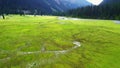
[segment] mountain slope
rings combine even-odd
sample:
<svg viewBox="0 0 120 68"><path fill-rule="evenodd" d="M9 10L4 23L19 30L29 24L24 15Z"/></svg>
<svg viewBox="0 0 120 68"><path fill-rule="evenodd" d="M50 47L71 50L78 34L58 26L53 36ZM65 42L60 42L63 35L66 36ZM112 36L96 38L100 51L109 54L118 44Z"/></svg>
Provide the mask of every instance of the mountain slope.
<svg viewBox="0 0 120 68"><path fill-rule="evenodd" d="M83 7L86 6L90 5L92 4L85 0L60 0L64 2L62 3L70 8L72 8Z"/></svg>
<svg viewBox="0 0 120 68"><path fill-rule="evenodd" d="M10 11L12 12L16 10L32 10L32 11L36 9L40 11L41 12L50 14L48 13L51 13L61 11L65 11L69 9L78 7L85 6L89 5L89 3L84 0L79 0L81 1L75 0L74 1L73 3L73 0L0 0L0 6L1 10L8 11L12 10Z"/></svg>
<svg viewBox="0 0 120 68"><path fill-rule="evenodd" d="M105 0L99 5L101 5L110 4L108 5L113 4L118 4L116 3L120 4L120 0Z"/></svg>
<svg viewBox="0 0 120 68"><path fill-rule="evenodd" d="M0 3L1 1L0 7L1 5L3 9L16 10L16 9L29 10L37 9L42 11L45 12L51 13L53 11L62 11L66 9L66 7L62 8L64 6L60 6L60 5L55 2L57 1L51 0L1 0ZM56 6L53 6L54 5Z"/></svg>
<svg viewBox="0 0 120 68"><path fill-rule="evenodd" d="M120 0L115 0L117 1L113 0L105 0L98 6L88 6L84 7L80 8L82 7L76 9L70 10L67 12L66 13L67 16L79 17L86 18L93 18L97 19L95 18L100 19L109 19L120 20Z"/></svg>

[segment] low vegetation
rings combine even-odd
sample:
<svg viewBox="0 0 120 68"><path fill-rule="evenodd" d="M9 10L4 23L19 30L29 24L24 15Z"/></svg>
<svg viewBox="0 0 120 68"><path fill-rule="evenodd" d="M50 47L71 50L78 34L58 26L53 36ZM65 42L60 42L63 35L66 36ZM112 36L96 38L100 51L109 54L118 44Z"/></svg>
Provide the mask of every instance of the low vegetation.
<svg viewBox="0 0 120 68"><path fill-rule="evenodd" d="M82 19L78 20L64 20L57 18L59 17L53 16L36 16L36 17L28 15L24 16L13 15L10 15L6 16L6 19L0 19L0 68L120 68L120 56L120 41L120 24L117 24L112 21L108 20L86 20ZM79 47L75 49L65 53L55 53L49 52L51 53L47 53L44 51L58 51L65 50L69 49L74 46L73 41L77 41L81 43L81 47ZM35 53L27 54L20 54L25 52L33 52ZM37 51L42 51L43 52L39 52Z"/></svg>

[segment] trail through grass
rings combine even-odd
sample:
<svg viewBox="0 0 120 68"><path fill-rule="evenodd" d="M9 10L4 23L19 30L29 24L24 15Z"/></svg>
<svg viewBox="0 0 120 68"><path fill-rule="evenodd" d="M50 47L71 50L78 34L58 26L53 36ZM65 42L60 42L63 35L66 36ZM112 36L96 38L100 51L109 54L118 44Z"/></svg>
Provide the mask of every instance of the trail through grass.
<svg viewBox="0 0 120 68"><path fill-rule="evenodd" d="M113 22L115 21L105 20L90 20L78 19L80 20L65 19L65 20L55 16L35 16L37 17L26 15L28 16L8 15L5 20L0 19L0 68L120 68L119 63L120 65L120 57L119 59L120 53L120 41L119 43L120 37L120 24L117 24ZM69 51L67 52L63 53L65 52L63 51ZM49 53L44 53L47 52Z"/></svg>

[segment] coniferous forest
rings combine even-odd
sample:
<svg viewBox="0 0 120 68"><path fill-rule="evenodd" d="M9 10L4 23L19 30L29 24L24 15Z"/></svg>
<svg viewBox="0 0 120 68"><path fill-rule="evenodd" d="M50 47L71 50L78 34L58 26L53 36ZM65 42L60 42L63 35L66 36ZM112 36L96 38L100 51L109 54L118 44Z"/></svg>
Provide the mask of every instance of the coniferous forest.
<svg viewBox="0 0 120 68"><path fill-rule="evenodd" d="M102 19L114 19L112 20L116 19L114 20L120 20L120 0L115 0L117 1L111 0L103 0L105 1L98 6L94 6L94 5L78 8L76 9L72 9L64 13L61 13L61 15L72 16L72 17L87 18Z"/></svg>

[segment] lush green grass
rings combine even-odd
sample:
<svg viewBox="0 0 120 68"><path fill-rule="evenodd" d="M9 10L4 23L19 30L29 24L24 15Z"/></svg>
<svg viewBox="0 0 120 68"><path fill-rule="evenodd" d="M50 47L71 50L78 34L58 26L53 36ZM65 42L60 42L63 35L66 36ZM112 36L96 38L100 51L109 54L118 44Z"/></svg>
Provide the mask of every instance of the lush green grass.
<svg viewBox="0 0 120 68"><path fill-rule="evenodd" d="M4 20L0 19L0 68L120 68L120 41L120 24L116 24L111 21L105 20L59 20L58 17L52 16L36 16L38 17L30 16L22 16L14 15L10 15ZM19 54L19 52L33 52L40 51L44 45L47 51L64 50L68 49L74 46L73 41L80 41L82 46L76 49L66 53L57 55L53 53L39 53L24 55Z"/></svg>

